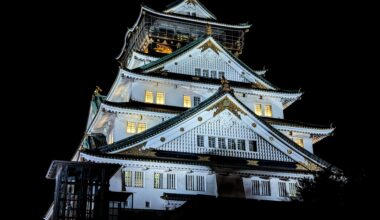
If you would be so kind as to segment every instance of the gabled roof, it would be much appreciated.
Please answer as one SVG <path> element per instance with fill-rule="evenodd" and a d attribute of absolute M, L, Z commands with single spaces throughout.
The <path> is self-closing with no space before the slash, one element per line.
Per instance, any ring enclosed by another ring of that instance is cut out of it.
<path fill-rule="evenodd" d="M 176 9 L 184 5 L 185 4 L 190 5 L 188 4 L 193 4 L 194 6 L 199 8 L 204 14 L 207 17 L 212 19 L 217 20 L 216 16 L 205 7 L 200 1 L 196 0 L 178 0 L 168 5 L 166 10 L 163 12 L 168 13 L 176 13 Z"/>
<path fill-rule="evenodd" d="M 160 137 L 161 134 L 187 120 L 192 118 L 197 114 L 216 105 L 225 98 L 227 98 L 231 101 L 236 103 L 246 112 L 253 121 L 261 125 L 254 125 L 254 127 L 259 126 L 269 133 L 272 141 L 276 140 L 276 143 L 286 147 L 289 158 L 290 157 L 309 169 L 314 166 L 318 166 L 323 168 L 330 167 L 330 164 L 296 144 L 290 139 L 261 118 L 256 115 L 235 97 L 231 91 L 224 91 L 221 89 L 212 96 L 195 107 L 188 110 L 166 121 L 143 132 L 106 146 L 98 148 L 97 150 L 103 153 L 109 153 L 114 154 L 133 147 L 142 146 L 148 139 Z"/>
<path fill-rule="evenodd" d="M 206 37 L 202 37 L 179 49 L 170 54 L 167 55 L 159 59 L 136 69 L 136 71 L 150 72 L 160 68 L 166 63 L 175 59 L 187 52 L 198 47 L 198 46 L 202 47 L 206 44 L 212 44 L 210 49 L 221 51 L 230 59 L 236 61 L 240 65 L 247 70 L 248 74 L 251 74 L 256 79 L 260 81 L 268 87 L 274 90 L 280 89 L 274 85 L 258 74 L 252 69 L 242 61 L 236 57 L 229 51 L 224 48 L 218 41 L 214 40 L 212 36 L 208 36 Z"/>

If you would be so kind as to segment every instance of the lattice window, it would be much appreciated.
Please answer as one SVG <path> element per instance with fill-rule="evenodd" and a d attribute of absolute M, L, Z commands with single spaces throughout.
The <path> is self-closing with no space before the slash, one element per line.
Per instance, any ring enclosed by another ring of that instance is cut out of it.
<path fill-rule="evenodd" d="M 162 189 L 163 187 L 163 173 L 154 173 L 154 188 L 158 189 Z"/>
<path fill-rule="evenodd" d="M 264 108 L 264 113 L 266 117 L 272 117 L 272 106 L 270 105 L 265 105 Z"/>
<path fill-rule="evenodd" d="M 159 104 L 165 104 L 165 93 L 161 92 L 157 92 L 156 97 L 156 103 Z"/>
<path fill-rule="evenodd" d="M 186 175 L 186 190 L 193 191 L 205 191 L 205 178 L 204 176 L 194 175 Z"/>
<path fill-rule="evenodd" d="M 192 107 L 191 104 L 191 97 L 189 96 L 183 96 L 184 107 L 191 108 Z"/>
<path fill-rule="evenodd" d="M 132 133 L 130 134 L 136 133 L 136 123 L 132 122 L 127 122 L 127 133 Z"/>
<path fill-rule="evenodd" d="M 221 78 L 225 77 L 225 72 L 224 71 L 220 71 L 219 74 L 219 78 Z"/>
<path fill-rule="evenodd" d="M 216 148 L 216 138 L 214 137 L 208 137 L 208 146 L 211 148 Z"/>
<path fill-rule="evenodd" d="M 236 150 L 236 144 L 235 139 L 228 139 L 228 149 L 235 150 Z"/>
<path fill-rule="evenodd" d="M 240 140 L 242 139 L 238 140 L 238 150 L 240 150 L 245 151 L 246 149 L 246 147 L 245 140 Z"/>
<path fill-rule="evenodd" d="M 257 142 L 254 140 L 250 140 L 249 143 L 249 151 L 253 152 L 257 152 Z"/>
<path fill-rule="evenodd" d="M 225 138 L 218 138 L 218 148 L 222 149 L 226 149 L 226 145 Z"/>
<path fill-rule="evenodd" d="M 255 104 L 255 114 L 259 116 L 263 115 L 262 114 L 262 105 L 260 104 Z"/>
<path fill-rule="evenodd" d="M 132 171 L 126 171 L 124 172 L 125 186 L 128 187 L 132 187 Z"/>
<path fill-rule="evenodd" d="M 211 73 L 211 78 L 217 78 L 217 71 L 212 70 Z"/>
<path fill-rule="evenodd" d="M 146 123 L 138 123 L 137 132 L 138 133 L 140 133 L 146 130 Z"/>
<path fill-rule="evenodd" d="M 282 197 L 286 197 L 288 196 L 286 188 L 286 183 L 284 182 L 280 182 L 278 183 L 279 191 L 279 196 Z"/>
<path fill-rule="evenodd" d="M 194 106 L 198 106 L 200 104 L 201 100 L 201 98 L 197 96 L 195 96 L 193 97 L 194 101 Z"/>
<path fill-rule="evenodd" d="M 195 68 L 195 76 L 201 76 L 201 69 L 199 68 Z"/>
<path fill-rule="evenodd" d="M 141 188 L 144 187 L 144 173 L 140 171 L 135 171 L 135 181 L 134 186 L 137 187 Z"/>
<path fill-rule="evenodd" d="M 262 180 L 260 185 L 261 187 L 261 195 L 264 196 L 269 196 L 271 195 L 271 191 L 270 182 L 269 180 Z"/>
<path fill-rule="evenodd" d="M 209 70 L 207 69 L 203 69 L 203 77 L 209 77 Z"/>
<path fill-rule="evenodd" d="M 153 92 L 151 91 L 146 90 L 145 93 L 145 102 L 148 103 L 153 103 L 154 102 L 153 99 Z"/>
<path fill-rule="evenodd" d="M 204 147 L 204 136 L 200 135 L 197 135 L 197 146 L 200 147 Z"/>
<path fill-rule="evenodd" d="M 176 189 L 176 175 L 174 174 L 167 174 L 167 189 Z"/>
<path fill-rule="evenodd" d="M 298 189 L 297 187 L 297 183 L 293 182 L 290 182 L 289 185 L 289 196 L 292 197 L 296 197 Z"/>
<path fill-rule="evenodd" d="M 260 195 L 260 181 L 258 180 L 252 180 L 252 195 Z"/>

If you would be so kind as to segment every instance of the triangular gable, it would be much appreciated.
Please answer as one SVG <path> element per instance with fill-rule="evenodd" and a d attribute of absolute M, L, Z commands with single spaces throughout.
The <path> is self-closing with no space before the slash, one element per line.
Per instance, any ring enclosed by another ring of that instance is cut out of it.
<path fill-rule="evenodd" d="M 253 83 L 257 88 L 277 90 L 278 88 L 266 80 L 233 55 L 220 44 L 210 36 L 204 38 L 200 38 L 168 55 L 163 57 L 160 59 L 143 66 L 138 69 L 143 72 L 165 71 L 189 75 L 197 76 L 196 69 L 200 69 L 200 76 L 208 75 L 206 77 L 220 78 L 220 73 L 223 72 L 227 80 L 240 82 Z M 213 75 L 212 71 L 216 71 L 216 75 Z M 207 73 L 204 73 L 203 70 L 207 70 Z"/>
<path fill-rule="evenodd" d="M 216 20 L 216 16 L 212 13 L 201 3 L 197 0 L 179 0 L 168 6 L 169 8 L 163 12 L 168 13 L 169 13 L 185 15 L 203 18 Z"/>
<path fill-rule="evenodd" d="M 119 153 L 136 146 L 144 146 L 143 149 L 163 149 L 166 145 L 171 143 L 188 132 L 206 123 L 212 122 L 216 116 L 228 114 L 231 120 L 224 121 L 227 125 L 234 121 L 238 121 L 240 128 L 244 127 L 249 130 L 248 135 L 256 135 L 257 140 L 264 143 L 260 149 L 264 150 L 271 150 L 275 158 L 271 160 L 286 161 L 290 159 L 300 164 L 310 170 L 318 170 L 322 167 L 324 168 L 329 166 L 329 164 L 306 150 L 300 147 L 287 137 L 257 116 L 247 108 L 229 92 L 219 91 L 213 96 L 203 102 L 198 106 L 188 110 L 181 114 L 146 131 L 108 146 L 105 146 L 99 149 L 101 152 L 114 154 Z M 193 137 L 185 141 L 184 144 L 189 141 L 196 142 L 196 139 Z M 203 154 L 205 152 L 198 152 Z"/>

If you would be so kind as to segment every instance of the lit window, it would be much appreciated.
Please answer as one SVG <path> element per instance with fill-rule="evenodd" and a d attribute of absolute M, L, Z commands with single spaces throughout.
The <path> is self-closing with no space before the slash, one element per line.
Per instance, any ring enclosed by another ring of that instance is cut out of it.
<path fill-rule="evenodd" d="M 191 108 L 191 97 L 189 96 L 183 96 L 184 106 L 184 107 Z"/>
<path fill-rule="evenodd" d="M 217 71 L 211 71 L 211 78 L 217 78 Z"/>
<path fill-rule="evenodd" d="M 302 138 L 295 138 L 294 141 L 296 144 L 302 147 L 304 147 L 304 143 Z"/>
<path fill-rule="evenodd" d="M 135 174 L 135 181 L 134 186 L 137 187 L 142 188 L 143 186 L 143 182 L 144 176 L 143 178 L 144 173 L 140 171 L 136 171 Z"/>
<path fill-rule="evenodd" d="M 235 150 L 236 150 L 236 144 L 235 139 L 228 139 L 228 149 Z"/>
<path fill-rule="evenodd" d="M 197 146 L 200 147 L 204 147 L 204 136 L 200 135 L 197 135 Z"/>
<path fill-rule="evenodd" d="M 145 91 L 145 102 L 148 103 L 153 103 L 153 92 L 151 91 L 147 91 L 149 90 Z"/>
<path fill-rule="evenodd" d="M 216 138 L 214 137 L 208 137 L 208 139 L 209 143 L 208 143 L 210 148 L 215 148 L 216 146 Z"/>
<path fill-rule="evenodd" d="M 146 123 L 138 123 L 137 133 L 140 133 L 146 130 Z"/>
<path fill-rule="evenodd" d="M 175 182 L 176 178 L 175 174 L 167 174 L 167 189 L 176 189 Z"/>
<path fill-rule="evenodd" d="M 156 97 L 156 103 L 159 104 L 165 104 L 165 93 L 161 92 L 157 92 Z"/>
<path fill-rule="evenodd" d="M 257 150 L 257 142 L 253 140 L 250 140 L 249 143 L 249 151 L 256 152 Z"/>
<path fill-rule="evenodd" d="M 265 105 L 264 109 L 266 110 L 264 112 L 266 117 L 272 117 L 272 109 L 271 105 Z"/>
<path fill-rule="evenodd" d="M 136 133 L 136 123 L 132 122 L 127 122 L 127 133 Z"/>
<path fill-rule="evenodd" d="M 261 104 L 255 104 L 255 114 L 259 116 L 263 115 L 262 114 L 262 108 Z"/>
<path fill-rule="evenodd" d="M 193 100 L 194 98 L 194 106 L 198 106 L 199 105 L 201 101 L 200 97 L 196 96 L 194 96 Z"/>
<path fill-rule="evenodd" d="M 246 149 L 245 140 L 238 140 L 238 150 L 240 150 L 245 151 Z"/>
<path fill-rule="evenodd" d="M 154 188 L 158 189 L 162 189 L 163 187 L 163 174 L 161 173 L 154 173 Z"/>
<path fill-rule="evenodd" d="M 201 69 L 199 68 L 195 68 L 195 76 L 201 76 Z"/>
<path fill-rule="evenodd" d="M 205 69 L 203 71 L 203 77 L 209 77 L 209 70 Z"/>
<path fill-rule="evenodd" d="M 222 149 L 226 149 L 226 145 L 225 138 L 218 138 L 218 148 Z"/>
<path fill-rule="evenodd" d="M 132 187 L 132 171 L 126 171 L 124 172 L 125 178 L 125 186 L 130 187 Z"/>

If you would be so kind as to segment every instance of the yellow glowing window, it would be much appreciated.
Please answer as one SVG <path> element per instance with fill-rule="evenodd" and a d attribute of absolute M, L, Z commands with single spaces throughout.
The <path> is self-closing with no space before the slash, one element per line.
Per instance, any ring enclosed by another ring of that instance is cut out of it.
<path fill-rule="evenodd" d="M 264 110 L 265 116 L 268 117 L 272 117 L 272 109 L 271 105 L 265 105 Z"/>
<path fill-rule="evenodd" d="M 130 187 L 132 187 L 132 171 L 125 171 L 125 186 Z"/>
<path fill-rule="evenodd" d="M 262 108 L 261 104 L 256 104 L 255 107 L 255 114 L 261 116 L 262 114 Z"/>
<path fill-rule="evenodd" d="M 295 138 L 294 141 L 296 144 L 302 147 L 304 147 L 304 144 L 303 139 L 299 138 Z"/>
<path fill-rule="evenodd" d="M 138 133 L 140 133 L 146 130 L 146 123 L 138 123 L 137 132 Z"/>
<path fill-rule="evenodd" d="M 127 122 L 127 133 L 136 133 L 136 129 L 134 128 L 136 128 L 136 124 L 133 122 Z"/>
<path fill-rule="evenodd" d="M 191 108 L 191 97 L 189 96 L 184 96 L 183 99 L 184 103 L 184 107 Z"/>
<path fill-rule="evenodd" d="M 153 92 L 151 91 L 147 91 L 149 90 L 145 91 L 145 102 L 148 103 L 153 103 Z"/>
<path fill-rule="evenodd" d="M 134 186 L 137 187 L 141 187 L 141 188 L 143 187 L 144 179 L 144 173 L 140 171 L 135 171 L 135 179 L 134 177 L 135 181 Z"/>
<path fill-rule="evenodd" d="M 157 92 L 156 97 L 156 103 L 159 104 L 165 104 L 165 93 L 161 92 Z"/>

